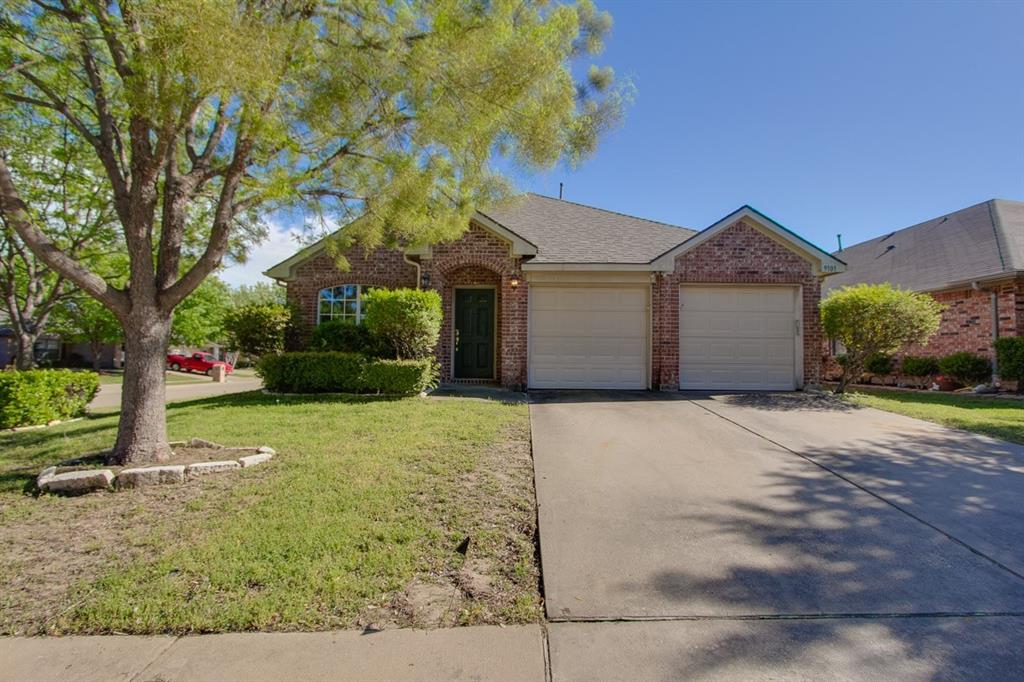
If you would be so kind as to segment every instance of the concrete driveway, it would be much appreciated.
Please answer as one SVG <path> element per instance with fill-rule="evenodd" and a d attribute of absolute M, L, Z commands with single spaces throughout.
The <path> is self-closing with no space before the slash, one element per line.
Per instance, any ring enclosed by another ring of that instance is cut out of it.
<path fill-rule="evenodd" d="M 697 677 L 794 678 L 891 676 L 917 678 L 1024 674 L 1024 519 L 1024 448 L 869 409 L 856 409 L 806 395 L 676 395 L 579 392 L 532 395 L 531 414 L 540 519 L 541 554 L 548 616 L 556 621 L 549 630 L 554 679 L 616 679 Z"/>

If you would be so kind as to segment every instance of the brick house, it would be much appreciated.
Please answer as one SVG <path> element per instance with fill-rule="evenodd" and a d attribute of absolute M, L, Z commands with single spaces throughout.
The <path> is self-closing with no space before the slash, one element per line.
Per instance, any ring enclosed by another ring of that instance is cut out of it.
<path fill-rule="evenodd" d="M 890 283 L 901 288 L 928 293 L 945 306 L 940 328 L 925 345 L 907 349 L 905 354 L 939 357 L 958 351 L 968 351 L 994 359 L 994 338 L 1024 335 L 1024 202 L 993 199 L 847 248 L 835 254 L 847 263 L 847 271 L 827 279 L 824 294 L 833 288 L 859 283 Z"/>
<path fill-rule="evenodd" d="M 437 352 L 443 382 L 494 382 L 517 388 L 700 389 L 794 389 L 820 381 L 822 340 L 818 312 L 822 279 L 845 268 L 844 263 L 746 205 L 700 232 L 530 193 L 508 207 L 476 213 L 460 239 L 419 249 L 380 249 L 367 253 L 357 247 L 346 254 L 351 268 L 342 273 L 319 241 L 264 273 L 286 284 L 288 300 L 296 306 L 307 329 L 328 319 L 361 320 L 363 291 L 368 287 L 428 287 L 439 291 L 443 302 L 443 326 Z"/>

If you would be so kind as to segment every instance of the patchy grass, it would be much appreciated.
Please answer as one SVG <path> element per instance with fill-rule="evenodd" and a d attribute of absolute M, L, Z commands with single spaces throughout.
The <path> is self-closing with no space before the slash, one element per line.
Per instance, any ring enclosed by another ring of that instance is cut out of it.
<path fill-rule="evenodd" d="M 279 454 L 268 465 L 171 485 L 69 498 L 30 495 L 25 492 L 43 465 L 111 446 L 117 414 L 103 415 L 42 431 L 0 434 L 0 601 L 0 633 L 200 632 L 345 628 L 370 624 L 427 626 L 537 621 L 541 614 L 535 546 L 535 512 L 526 406 L 465 399 L 284 398 L 248 393 L 168 405 L 168 426 L 173 440 L 195 436 L 233 445 L 270 444 Z M 469 537 L 466 554 L 456 550 Z"/>
<path fill-rule="evenodd" d="M 848 394 L 849 399 L 858 404 L 885 410 L 1017 443 L 1024 444 L 1024 402 L 1017 400 L 933 392 L 889 391 L 882 389 L 865 389 L 857 387 L 856 392 Z"/>

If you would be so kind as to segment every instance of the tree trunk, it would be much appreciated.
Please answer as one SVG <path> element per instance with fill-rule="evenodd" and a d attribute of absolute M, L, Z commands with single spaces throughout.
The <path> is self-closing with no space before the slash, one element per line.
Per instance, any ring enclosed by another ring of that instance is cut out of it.
<path fill-rule="evenodd" d="M 166 461 L 170 456 L 170 448 L 167 441 L 165 414 L 165 365 L 171 325 L 171 315 L 160 313 L 153 307 L 140 308 L 137 304 L 128 316 L 125 326 L 125 358 L 120 419 L 116 443 L 109 463 L 130 464 Z"/>
<path fill-rule="evenodd" d="M 15 363 L 15 368 L 20 371 L 26 371 L 32 369 L 35 365 L 34 348 L 37 335 L 33 334 L 29 334 L 21 330 L 16 329 L 17 345 Z"/>

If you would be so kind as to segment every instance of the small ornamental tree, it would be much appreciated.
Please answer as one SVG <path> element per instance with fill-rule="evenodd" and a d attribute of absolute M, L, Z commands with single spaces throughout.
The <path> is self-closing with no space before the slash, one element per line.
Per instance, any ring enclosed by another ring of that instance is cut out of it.
<path fill-rule="evenodd" d="M 398 289 L 392 290 L 374 289 L 364 295 L 366 311 L 362 322 L 371 333 L 393 349 L 398 359 L 420 359 L 430 357 L 439 339 L 442 316 L 441 298 L 438 292 L 431 290 Z"/>
<path fill-rule="evenodd" d="M 851 380 L 861 375 L 869 358 L 877 354 L 891 355 L 912 344 L 923 343 L 939 329 L 942 307 L 931 296 L 898 289 L 886 283 L 882 284 L 862 284 L 835 289 L 821 302 L 821 317 L 823 329 L 828 338 L 839 341 L 846 347 L 846 360 L 842 365 L 842 373 L 836 392 L 843 393 Z"/>
<path fill-rule="evenodd" d="M 245 354 L 258 357 L 283 352 L 286 334 L 292 319 L 292 311 L 288 306 L 274 303 L 253 303 L 230 311 L 225 315 L 224 324 L 230 347 Z"/>

